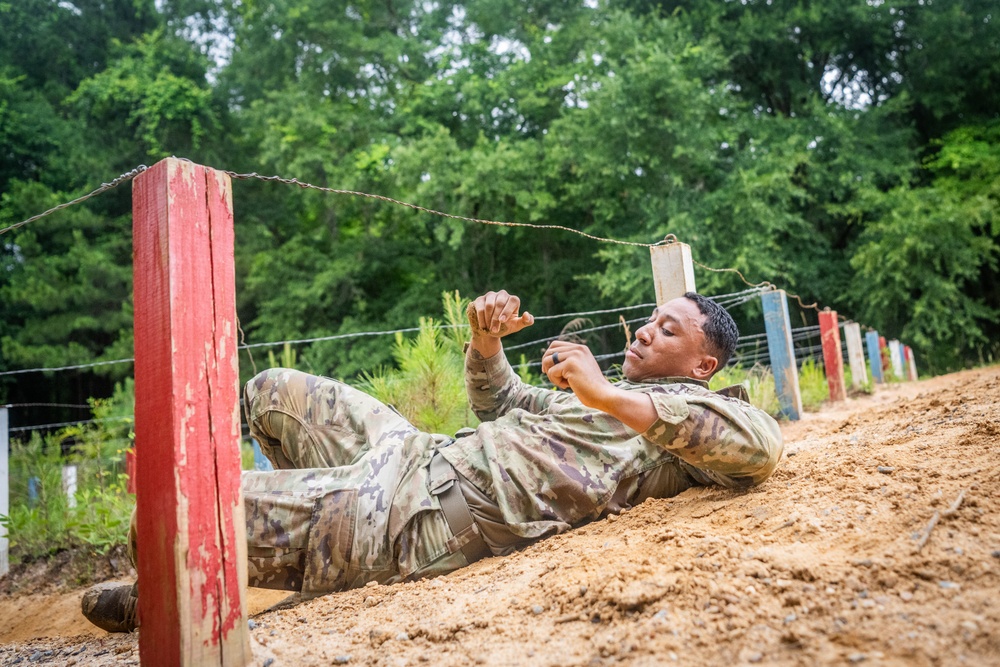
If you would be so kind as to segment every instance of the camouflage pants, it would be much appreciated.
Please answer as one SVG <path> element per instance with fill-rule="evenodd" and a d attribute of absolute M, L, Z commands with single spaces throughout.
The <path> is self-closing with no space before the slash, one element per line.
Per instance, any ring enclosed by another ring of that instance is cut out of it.
<path fill-rule="evenodd" d="M 469 564 L 440 509 L 434 489 L 456 478 L 431 480 L 428 468 L 436 446 L 451 439 L 418 431 L 395 411 L 368 395 L 337 381 L 286 369 L 272 369 L 256 376 L 245 386 L 245 407 L 252 434 L 277 470 L 243 472 L 242 481 L 248 549 L 248 583 L 252 586 L 294 591 L 310 596 L 362 586 L 371 581 L 389 583 L 446 573 Z M 134 564 L 137 556 L 135 512 L 128 541 L 129 556 Z"/>
<path fill-rule="evenodd" d="M 294 590 L 311 595 L 361 586 L 370 581 L 386 583 L 444 573 L 469 564 L 456 543 L 436 499 L 428 468 L 436 446 L 449 438 L 422 433 L 392 409 L 363 392 L 336 381 L 286 369 L 271 369 L 256 376 L 245 386 L 245 407 L 252 434 L 277 470 L 270 472 L 244 472 L 242 483 L 247 528 L 249 583 L 254 586 Z"/>

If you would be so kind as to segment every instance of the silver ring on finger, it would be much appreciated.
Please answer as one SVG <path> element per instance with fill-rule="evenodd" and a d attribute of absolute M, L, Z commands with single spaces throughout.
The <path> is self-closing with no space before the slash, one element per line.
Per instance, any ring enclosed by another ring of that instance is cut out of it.
<path fill-rule="evenodd" d="M 554 365 L 559 363 L 559 361 L 558 352 L 554 352 L 552 356 L 553 363 Z"/>

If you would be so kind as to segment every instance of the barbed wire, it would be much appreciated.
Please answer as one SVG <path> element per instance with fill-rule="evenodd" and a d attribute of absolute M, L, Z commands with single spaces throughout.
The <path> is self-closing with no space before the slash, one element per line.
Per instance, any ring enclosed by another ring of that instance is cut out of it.
<path fill-rule="evenodd" d="M 237 180 L 258 180 L 264 182 L 275 182 L 328 193 L 367 198 L 397 205 L 440 217 L 485 225 L 566 231 L 600 242 L 648 248 L 679 242 L 675 234 L 667 234 L 663 240 L 653 243 L 630 241 L 598 236 L 565 226 L 492 220 L 451 214 L 382 195 L 317 185 L 294 178 L 288 178 L 276 175 L 266 176 L 255 172 L 241 173 L 230 170 L 218 170 Z M 51 208 L 44 212 L 0 230 L 0 235 L 74 205 L 80 203 L 131 180 L 148 169 L 147 165 L 142 164 L 80 197 Z M 771 281 L 751 282 L 737 268 L 715 268 L 694 260 L 694 265 L 711 272 L 736 274 L 750 289 L 729 296 L 741 295 L 738 299 L 720 305 L 732 307 L 748 302 L 761 292 L 778 289 Z M 380 335 L 411 332 L 420 328 L 407 328 L 385 332 L 368 332 L 244 345 L 239 349 L 246 349 L 276 345 L 318 342 L 367 335 Z M 68 370 L 120 363 L 129 363 L 132 358 L 60 367 L 0 372 L 0 376 L 31 372 Z M 795 299 L 803 310 L 810 309 L 820 312 L 817 302 L 806 304 L 798 294 L 785 292 L 788 296 Z M 544 316 L 536 319 L 551 319 L 559 316 Z M 716 298 L 717 303 L 723 300 L 721 296 Z M 176 158 L 189 162 L 187 158 Z"/>
<path fill-rule="evenodd" d="M 601 361 L 620 356 L 624 356 L 626 350 L 622 350 L 616 352 L 594 356 L 594 360 Z M 515 369 L 522 368 L 527 368 L 540 367 L 542 364 L 542 360 L 522 363 L 510 366 Z"/>
<path fill-rule="evenodd" d="M 494 226 L 527 228 L 543 230 L 557 230 L 573 233 L 600 242 L 648 248 L 661 245 L 665 242 L 647 243 L 621 240 L 593 235 L 580 230 L 560 225 L 538 224 L 520 222 L 500 221 L 451 214 L 382 195 L 320 186 L 293 178 L 285 178 L 277 175 L 265 176 L 255 172 L 243 173 L 221 170 L 232 178 L 243 180 L 258 180 L 268 182 L 278 182 L 332 194 L 338 194 L 372 199 L 394 204 L 433 215 L 456 220 Z"/>
<path fill-rule="evenodd" d="M 565 335 L 577 335 L 602 330 L 617 328 L 622 326 L 621 321 L 609 324 L 596 326 L 553 335 L 532 341 L 511 346 L 505 346 L 503 351 L 507 352 L 523 348 L 542 343 L 547 343 L 558 339 Z M 633 324 L 646 321 L 647 317 L 641 317 L 626 321 L 626 324 Z"/>
<path fill-rule="evenodd" d="M 646 303 L 623 307 L 608 309 L 567 313 L 552 315 L 534 316 L 534 321 L 540 321 L 563 318 L 578 317 L 583 317 L 602 314 L 615 313 L 642 308 L 653 308 L 658 304 L 654 303 Z"/>
<path fill-rule="evenodd" d="M 44 407 L 53 407 L 72 408 L 89 409 L 93 406 L 86 404 L 50 403 L 36 402 L 29 402 L 27 403 L 21 403 L 0 405 L 0 408 L 9 408 Z"/>
<path fill-rule="evenodd" d="M 300 344 L 358 337 L 385 335 L 394 335 L 398 333 L 408 333 L 420 331 L 420 327 L 409 327 L 398 329 L 376 331 L 354 332 L 311 338 L 295 339 L 238 345 L 238 349 L 250 349 L 269 346 L 278 346 L 286 344 Z M 37 372 L 54 372 L 68 370 L 76 370 L 101 366 L 134 362 L 134 357 L 54 367 L 44 367 L 4 371 L 0 371 L 0 376 L 5 376 Z M 585 316 L 618 312 L 643 307 L 652 307 L 656 304 L 638 304 L 633 306 L 627 306 L 619 308 L 576 312 L 539 316 L 535 317 L 536 320 L 542 320 Z M 435 328 L 445 329 L 467 328 L 468 324 L 439 325 Z"/>
<path fill-rule="evenodd" d="M 103 193 L 131 180 L 148 169 L 147 165 L 141 164 L 131 170 L 120 175 L 111 181 L 103 184 L 97 188 L 86 194 L 73 200 L 53 207 L 41 213 L 2 229 L 0 229 L 0 235 L 8 232 L 50 215 L 58 211 L 83 202 L 93 197 Z"/>
<path fill-rule="evenodd" d="M 128 358 L 126 359 L 121 359 L 86 363 L 56 367 L 47 367 L 4 371 L 0 372 L 0 376 L 5 376 L 29 373 L 38 372 L 53 372 L 69 370 L 75 370 L 100 366 L 134 362 L 134 358 Z"/>
<path fill-rule="evenodd" d="M 35 425 L 16 427 L 7 429 L 11 433 L 38 430 L 68 426 L 81 425 L 111 421 L 124 421 L 134 418 L 130 414 L 129 416 L 113 417 L 97 418 L 85 420 L 79 420 Z"/>
<path fill-rule="evenodd" d="M 722 273 L 734 273 L 739 277 L 742 282 L 751 287 L 761 288 L 761 291 L 769 291 L 781 289 L 769 281 L 764 281 L 757 283 L 752 283 L 738 270 L 734 268 L 721 268 L 710 267 L 698 261 L 692 260 L 693 264 L 701 268 L 711 272 Z M 795 299 L 803 310 L 812 309 L 821 312 L 817 302 L 810 304 L 805 304 L 800 296 L 786 291 L 787 296 Z"/>

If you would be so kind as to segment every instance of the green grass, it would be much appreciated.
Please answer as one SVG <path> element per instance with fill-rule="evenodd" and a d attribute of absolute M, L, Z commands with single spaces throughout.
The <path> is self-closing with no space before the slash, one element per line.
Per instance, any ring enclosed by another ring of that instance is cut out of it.
<path fill-rule="evenodd" d="M 761 365 L 755 365 L 746 369 L 739 366 L 730 366 L 723 369 L 715 375 L 710 383 L 710 388 L 717 390 L 727 386 L 742 384 L 747 391 L 751 404 L 772 415 L 777 415 L 780 410 L 773 376 L 769 368 Z"/>
<path fill-rule="evenodd" d="M 806 359 L 799 368 L 799 385 L 803 408 L 807 411 L 816 411 L 823 403 L 829 399 L 829 388 L 823 368 L 814 359 Z"/>
<path fill-rule="evenodd" d="M 104 554 L 115 545 L 124 544 L 134 500 L 126 491 L 125 456 L 132 443 L 133 386 L 130 380 L 116 388 L 113 398 L 93 402 L 94 423 L 70 426 L 44 437 L 35 432 L 28 440 L 12 440 L 9 462 L 10 500 L 9 514 L 0 518 L 8 533 L 10 563 L 27 562 L 67 549 L 84 546 Z M 72 504 L 63 489 L 62 470 L 67 464 L 77 467 L 77 490 Z M 37 500 L 30 499 L 29 488 L 31 478 L 36 479 Z"/>

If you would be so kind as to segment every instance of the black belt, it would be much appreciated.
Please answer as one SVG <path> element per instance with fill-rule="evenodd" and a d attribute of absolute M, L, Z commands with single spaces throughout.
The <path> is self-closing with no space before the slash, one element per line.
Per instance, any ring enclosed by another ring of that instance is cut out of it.
<path fill-rule="evenodd" d="M 456 471 L 439 452 L 435 452 L 429 466 L 431 491 L 438 499 L 442 512 L 453 535 L 448 541 L 449 553 L 461 550 L 469 563 L 491 556 L 492 552 L 484 540 L 473 518 L 466 500 L 461 491 Z"/>

